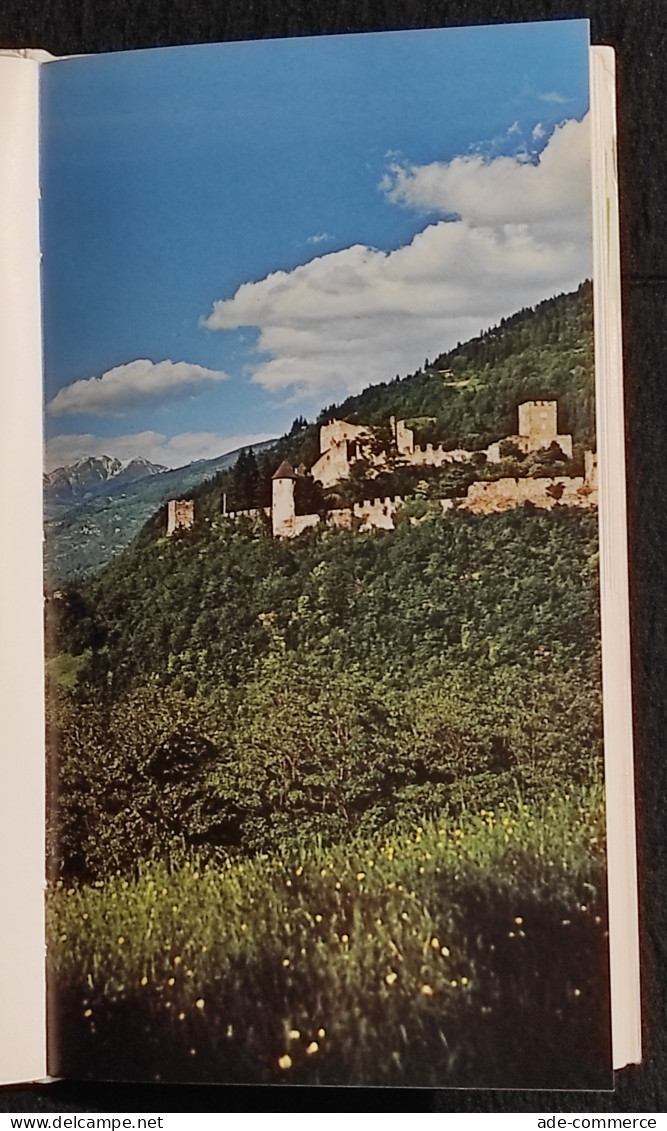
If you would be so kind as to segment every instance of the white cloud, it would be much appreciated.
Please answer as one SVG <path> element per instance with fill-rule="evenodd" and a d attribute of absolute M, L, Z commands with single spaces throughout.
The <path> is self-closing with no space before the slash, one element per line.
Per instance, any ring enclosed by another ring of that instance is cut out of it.
<path fill-rule="evenodd" d="M 408 244 L 389 252 L 358 245 L 317 257 L 289 272 L 279 271 L 259 281 L 245 283 L 229 298 L 216 302 L 204 325 L 221 330 L 250 326 L 259 330 L 252 380 L 271 390 L 337 396 L 415 369 L 426 356 L 431 356 L 483 330 L 521 307 L 576 286 L 590 273 L 588 125 L 571 120 L 555 131 L 536 164 L 505 156 L 486 161 L 480 156 L 458 157 L 447 163 L 413 166 L 393 162 L 380 188 L 392 202 L 451 218 L 430 224 Z"/>
<path fill-rule="evenodd" d="M 220 371 L 214 371 L 195 364 L 166 360 L 155 363 L 146 359 L 139 359 L 111 369 L 101 376 L 78 380 L 62 388 L 47 406 L 47 411 L 53 415 L 92 413 L 117 413 L 137 400 L 181 394 L 184 390 L 208 383 L 226 380 L 228 375 Z"/>
<path fill-rule="evenodd" d="M 533 128 L 531 132 L 531 136 L 534 141 L 539 141 L 544 137 L 546 132 L 544 126 L 539 121 Z"/>
<path fill-rule="evenodd" d="M 106 455 L 123 460 L 141 456 L 154 463 L 169 467 L 179 467 L 199 459 L 211 459 L 239 448 L 250 446 L 271 438 L 268 434 L 258 433 L 244 433 L 228 435 L 212 432 L 182 433 L 169 437 L 153 430 L 113 437 L 98 436 L 91 433 L 79 434 L 60 434 L 47 441 L 45 455 L 45 470 L 50 471 L 58 467 L 66 466 L 86 456 Z"/>
<path fill-rule="evenodd" d="M 311 244 L 318 244 L 324 242 L 328 242 L 333 240 L 333 236 L 326 232 L 322 232 L 310 236 L 307 238 L 306 243 Z"/>
<path fill-rule="evenodd" d="M 573 100 L 557 92 L 546 92 L 536 95 L 540 100 L 550 104 L 563 105 Z"/>
<path fill-rule="evenodd" d="M 434 163 L 424 166 L 392 165 L 381 186 L 389 198 L 396 203 L 446 214 L 457 213 L 474 226 L 490 226 L 497 230 L 509 224 L 529 225 L 531 234 L 537 241 L 561 247 L 588 237 L 590 212 L 589 167 L 589 123 L 587 117 L 581 122 L 567 121 L 555 130 L 536 163 L 527 163 L 519 157 L 499 156 L 489 161 L 478 155 L 458 157 L 447 163 Z"/>

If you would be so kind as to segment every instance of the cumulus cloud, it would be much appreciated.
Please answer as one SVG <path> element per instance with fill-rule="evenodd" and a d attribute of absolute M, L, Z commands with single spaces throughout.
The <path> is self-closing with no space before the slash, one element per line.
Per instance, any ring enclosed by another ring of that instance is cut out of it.
<path fill-rule="evenodd" d="M 581 122 L 569 120 L 555 130 L 536 163 L 528 163 L 515 157 L 499 156 L 489 161 L 480 156 L 461 156 L 448 162 L 417 166 L 394 163 L 383 179 L 382 187 L 389 199 L 397 203 L 440 213 L 457 213 L 475 227 L 483 226 L 498 229 L 507 225 L 527 225 L 536 242 L 562 247 L 588 237 L 590 214 L 589 163 L 589 123 L 587 117 Z"/>
<path fill-rule="evenodd" d="M 45 470 L 50 471 L 58 467 L 67 466 L 84 457 L 107 455 L 121 460 L 142 457 L 154 463 L 168 467 L 180 467 L 199 459 L 212 459 L 231 451 L 259 443 L 272 437 L 263 433 L 251 433 L 227 434 L 211 432 L 185 432 L 169 437 L 154 430 L 112 437 L 99 436 L 91 433 L 59 434 L 47 441 L 45 453 Z"/>
<path fill-rule="evenodd" d="M 62 388 L 47 406 L 47 411 L 53 415 L 96 413 L 117 413 L 139 400 L 182 394 L 185 390 L 213 382 L 227 380 L 227 375 L 220 371 L 214 371 L 195 364 L 167 360 L 155 362 L 145 359 L 139 359 L 110 369 L 101 376 L 78 380 Z"/>
<path fill-rule="evenodd" d="M 320 233 L 314 234 L 308 237 L 306 241 L 309 244 L 318 244 L 324 242 L 329 242 L 335 238 L 327 232 L 322 232 Z"/>
<path fill-rule="evenodd" d="M 321 256 L 288 272 L 281 271 L 239 287 L 232 297 L 219 300 L 203 324 L 214 330 L 233 330 L 249 325 L 258 329 L 257 356 L 251 379 L 272 391 L 340 395 L 415 369 L 427 357 L 472 336 L 520 308 L 564 290 L 574 289 L 590 272 L 588 125 L 571 120 L 555 131 L 535 165 L 511 156 L 485 160 L 479 156 L 458 157 L 449 162 L 417 166 L 393 161 L 380 187 L 392 203 L 446 217 L 426 226 L 410 243 L 388 252 L 357 245 Z"/>

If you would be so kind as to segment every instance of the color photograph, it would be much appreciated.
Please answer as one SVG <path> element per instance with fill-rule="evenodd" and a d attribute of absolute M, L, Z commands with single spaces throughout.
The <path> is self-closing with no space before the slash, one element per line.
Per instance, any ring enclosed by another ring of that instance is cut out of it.
<path fill-rule="evenodd" d="M 45 391 L 44 479 L 48 781 L 48 960 L 50 1074 L 78 1079 L 377 1086 L 603 1089 L 612 1086 L 602 729 L 597 456 L 593 336 L 589 23 L 574 21 L 229 43 L 67 59 L 43 67 L 41 83 L 42 273 Z"/>

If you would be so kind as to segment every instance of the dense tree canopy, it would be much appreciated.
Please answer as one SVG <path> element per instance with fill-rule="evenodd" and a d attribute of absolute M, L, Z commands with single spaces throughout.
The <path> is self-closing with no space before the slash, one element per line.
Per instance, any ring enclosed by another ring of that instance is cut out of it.
<path fill-rule="evenodd" d="M 481 803 L 525 783 L 586 777 L 599 752 L 599 708 L 596 520 L 591 513 L 519 511 L 493 516 L 439 515 L 426 504 L 417 524 L 402 521 L 394 532 L 321 531 L 291 542 L 274 541 L 259 522 L 204 521 L 181 538 L 140 541 L 81 591 L 68 590 L 49 603 L 52 647 L 60 662 L 53 728 L 62 768 L 58 866 L 94 871 L 111 859 L 119 867 L 180 837 L 190 844 L 253 850 L 316 833 L 329 839 L 454 803 Z M 63 655 L 76 660 L 63 668 Z"/>

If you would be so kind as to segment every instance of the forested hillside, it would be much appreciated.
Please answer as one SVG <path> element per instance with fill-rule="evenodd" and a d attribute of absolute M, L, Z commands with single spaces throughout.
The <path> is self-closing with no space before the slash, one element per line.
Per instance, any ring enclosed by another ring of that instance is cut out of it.
<path fill-rule="evenodd" d="M 379 537 L 338 531 L 283 544 L 243 523 L 205 522 L 182 538 L 139 543 L 79 592 L 71 590 L 51 601 L 53 670 L 69 686 L 78 722 L 74 745 L 66 725 L 58 742 L 66 777 L 82 757 L 88 765 L 84 794 L 65 803 L 73 828 L 63 836 L 64 865 L 106 858 L 100 831 L 118 826 L 117 864 L 128 865 L 161 835 L 193 837 L 196 843 L 222 840 L 265 848 L 292 828 L 300 835 L 310 826 L 331 835 L 385 819 L 417 801 L 431 810 L 461 792 L 463 779 L 479 798 L 493 787 L 486 775 L 587 776 L 599 741 L 597 701 L 597 566 L 595 517 L 563 511 L 562 515 L 519 512 L 488 517 L 434 516 L 416 527 L 407 522 Z M 144 789 L 159 761 L 160 796 L 179 795 L 178 818 L 159 833 L 146 816 Z M 128 835 L 128 813 L 136 813 L 137 844 Z M 199 805 L 205 790 L 207 818 Z M 482 794 L 473 781 L 483 774 Z M 84 720 L 88 736 L 81 749 Z"/>
<path fill-rule="evenodd" d="M 561 432 L 573 434 L 576 442 L 591 448 L 595 443 L 592 317 L 592 287 L 587 281 L 574 293 L 554 297 L 501 321 L 500 325 L 428 362 L 414 374 L 368 388 L 322 413 L 320 421 L 335 417 L 380 425 L 392 415 L 417 420 L 420 439 L 446 441 L 452 446 L 483 446 L 516 431 L 516 405 L 528 399 L 558 399 Z"/>
<path fill-rule="evenodd" d="M 47 598 L 50 807 L 49 955 L 53 1008 L 66 1032 L 54 1070 L 66 1076 L 96 1076 L 100 1065 L 120 1078 L 322 1083 L 600 1087 L 608 1080 L 608 1001 L 601 737 L 597 519 L 594 510 L 520 508 L 503 514 L 442 513 L 424 491 L 397 514 L 396 529 L 365 533 L 321 527 L 292 540 L 274 540 L 263 516 L 230 520 L 219 509 L 261 501 L 276 458 L 312 463 L 315 428 L 299 420 L 275 453 L 241 454 L 235 467 L 194 490 L 196 525 L 167 539 L 159 511 L 123 553 L 83 584 L 61 588 Z M 462 412 L 466 430 L 513 431 L 512 407 L 527 397 L 557 397 L 569 407 L 560 424 L 583 442 L 591 425 L 589 288 L 516 318 L 414 377 L 361 394 L 335 411 L 384 424 L 389 414 L 431 413 L 443 429 Z"/>

